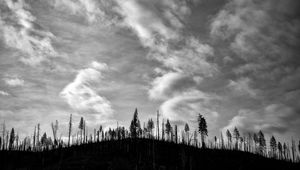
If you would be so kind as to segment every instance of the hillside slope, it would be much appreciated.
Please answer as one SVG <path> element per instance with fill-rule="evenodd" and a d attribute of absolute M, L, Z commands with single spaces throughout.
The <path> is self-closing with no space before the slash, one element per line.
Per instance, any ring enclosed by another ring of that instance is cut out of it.
<path fill-rule="evenodd" d="M 128 139 L 117 141 L 105 141 L 98 143 L 85 144 L 80 146 L 73 146 L 69 148 L 64 148 L 41 152 L 2 151 L 0 153 L 1 169 L 68 169 L 72 170 L 87 169 L 108 169 L 112 170 L 117 169 L 142 170 L 159 169 L 168 170 L 185 169 L 189 170 L 206 169 L 241 169 L 245 170 L 260 169 L 300 169 L 300 164 L 293 163 L 266 158 L 261 156 L 245 152 L 228 150 L 206 149 L 200 149 L 190 146 L 146 139 L 141 139 L 135 140 Z"/>

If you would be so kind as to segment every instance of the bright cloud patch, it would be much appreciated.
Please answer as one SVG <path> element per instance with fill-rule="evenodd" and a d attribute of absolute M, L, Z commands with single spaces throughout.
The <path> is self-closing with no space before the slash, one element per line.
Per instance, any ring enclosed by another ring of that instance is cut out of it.
<path fill-rule="evenodd" d="M 21 59 L 22 62 L 29 65 L 34 66 L 44 61 L 49 57 L 57 56 L 57 54 L 53 47 L 51 42 L 54 37 L 53 33 L 43 30 L 36 22 L 36 17 L 33 16 L 27 8 L 27 4 L 22 0 L 16 1 L 6 0 L 0 3 L 2 9 L 0 13 L 0 30 L 3 35 L 6 45 L 10 47 L 15 48 L 19 50 L 24 53 L 23 57 Z"/>
<path fill-rule="evenodd" d="M 97 115 L 98 118 L 107 118 L 113 114 L 113 109 L 111 108 L 111 104 L 106 98 L 101 96 L 95 91 L 93 87 L 93 83 L 98 83 L 103 77 L 101 72 L 107 70 L 106 64 L 99 63 L 94 61 L 88 68 L 80 70 L 77 75 L 74 81 L 69 84 L 64 88 L 60 94 L 61 97 L 65 99 L 72 108 L 80 112 L 86 112 Z"/>
<path fill-rule="evenodd" d="M 23 86 L 24 84 L 24 80 L 23 79 L 15 78 L 5 78 L 3 79 L 7 85 L 14 87 L 19 86 Z"/>

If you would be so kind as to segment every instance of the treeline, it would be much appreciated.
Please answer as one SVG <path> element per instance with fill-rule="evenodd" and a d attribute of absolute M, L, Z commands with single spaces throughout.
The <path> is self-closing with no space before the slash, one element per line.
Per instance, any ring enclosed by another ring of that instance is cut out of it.
<path fill-rule="evenodd" d="M 118 126 L 115 128 L 109 128 L 105 131 L 101 125 L 91 133 L 88 132 L 86 122 L 82 116 L 77 127 L 73 127 L 72 113 L 70 116 L 68 127 L 67 141 L 57 136 L 59 125 L 58 121 L 52 122 L 51 125 L 53 139 L 45 132 L 41 135 L 40 123 L 34 127 L 33 135 L 20 139 L 13 127 L 10 131 L 6 129 L 5 121 L 2 127 L 2 135 L 0 138 L 0 150 L 33 151 L 34 152 L 81 145 L 91 143 L 95 143 L 103 141 L 112 141 L 126 139 L 132 139 L 143 138 L 193 146 L 197 148 L 203 148 L 227 150 L 234 150 L 248 152 L 258 154 L 270 158 L 295 162 L 300 162 L 300 139 L 297 145 L 294 139 L 292 139 L 291 144 L 287 143 L 282 143 L 276 140 L 274 136 L 271 137 L 268 145 L 263 132 L 242 134 L 239 131 L 236 127 L 231 130 L 228 129 L 225 134 L 221 133 L 219 137 L 214 136 L 212 140 L 207 139 L 208 137 L 207 125 L 206 120 L 203 115 L 199 114 L 197 118 L 197 129 L 191 130 L 187 122 L 182 129 L 178 129 L 178 125 L 172 125 L 168 119 L 160 119 L 160 115 L 157 111 L 156 121 L 150 118 L 147 122 L 144 122 L 142 126 L 138 117 L 138 112 L 136 108 L 129 129 L 122 126 Z M 78 129 L 75 133 L 72 131 L 78 127 Z"/>

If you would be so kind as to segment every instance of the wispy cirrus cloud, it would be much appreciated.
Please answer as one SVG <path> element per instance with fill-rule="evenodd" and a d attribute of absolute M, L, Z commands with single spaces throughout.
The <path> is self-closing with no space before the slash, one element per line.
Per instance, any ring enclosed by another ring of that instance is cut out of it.
<path fill-rule="evenodd" d="M 8 96 L 11 95 L 7 92 L 0 90 L 0 94 L 3 96 Z"/>
<path fill-rule="evenodd" d="M 103 72 L 107 70 L 108 68 L 106 64 L 100 63 L 93 61 L 86 69 L 79 70 L 74 81 L 70 83 L 61 91 L 60 96 L 65 99 L 70 106 L 72 108 L 76 111 L 82 113 L 86 112 L 87 115 L 92 115 L 95 120 L 107 119 L 111 117 L 114 111 L 113 110 L 110 102 L 104 97 L 99 95 L 95 88 L 95 84 L 103 79 Z"/>
<path fill-rule="evenodd" d="M 13 87 L 20 86 L 24 86 L 24 82 L 26 82 L 22 79 L 16 77 L 14 78 L 4 78 L 3 81 L 8 85 Z"/>
<path fill-rule="evenodd" d="M 13 1 L 11 0 L 0 1 L 1 5 L 0 30 L 2 34 L 3 39 L 7 46 L 20 50 L 23 54 L 20 59 L 23 63 L 28 65 L 35 66 L 48 59 L 48 57 L 55 57 L 58 55 L 52 45 L 52 39 L 56 37 L 51 32 L 44 30 L 41 26 L 36 23 L 36 17 L 32 15 L 29 10 L 30 6 L 26 4 L 24 0 Z"/>

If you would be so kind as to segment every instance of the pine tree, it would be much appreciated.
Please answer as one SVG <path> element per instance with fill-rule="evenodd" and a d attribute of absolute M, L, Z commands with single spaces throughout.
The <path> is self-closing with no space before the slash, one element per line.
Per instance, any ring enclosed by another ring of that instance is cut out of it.
<path fill-rule="evenodd" d="M 259 149 L 259 153 L 262 155 L 264 155 L 266 148 L 266 141 L 264 137 L 264 135 L 262 131 L 259 131 L 258 135 Z"/>
<path fill-rule="evenodd" d="M 56 144 L 57 138 L 58 123 L 58 119 L 57 121 L 56 119 L 55 124 L 51 123 L 51 126 L 53 134 L 54 143 Z"/>
<path fill-rule="evenodd" d="M 152 119 L 149 119 L 147 124 L 147 128 L 150 134 L 150 135 L 152 139 L 153 135 L 154 123 Z"/>
<path fill-rule="evenodd" d="M 40 125 L 38 122 L 37 129 L 37 137 L 36 144 L 39 148 L 40 142 Z"/>
<path fill-rule="evenodd" d="M 207 125 L 205 118 L 200 114 L 198 116 L 198 132 L 200 133 L 201 137 L 201 139 L 202 147 L 205 148 L 205 137 L 208 136 Z"/>
<path fill-rule="evenodd" d="M 226 134 L 229 148 L 231 148 L 232 138 L 232 136 L 229 130 L 227 128 Z"/>
<path fill-rule="evenodd" d="M 187 140 L 186 138 L 186 140 L 188 143 L 189 145 L 189 129 L 190 131 L 189 126 L 186 122 L 184 130 L 186 135 Z"/>
<path fill-rule="evenodd" d="M 14 141 L 15 141 L 15 134 L 14 129 L 13 127 L 10 134 L 9 145 L 9 150 L 12 150 Z"/>
<path fill-rule="evenodd" d="M 160 136 L 159 138 L 159 111 L 157 111 L 157 138 L 159 141 Z"/>
<path fill-rule="evenodd" d="M 221 148 L 224 149 L 224 142 L 223 133 L 221 131 Z"/>
<path fill-rule="evenodd" d="M 138 112 L 136 107 L 134 114 L 132 122 L 131 120 L 130 129 L 131 137 L 134 138 L 135 138 L 139 137 L 141 129 L 140 124 L 140 122 L 138 118 Z"/>
<path fill-rule="evenodd" d="M 33 149 L 35 149 L 36 143 L 36 125 L 34 129 L 33 142 Z"/>
<path fill-rule="evenodd" d="M 165 127 L 165 131 L 167 135 L 168 140 L 170 140 L 170 135 L 172 128 L 170 123 L 168 119 L 167 120 Z"/>
<path fill-rule="evenodd" d="M 165 127 L 164 123 L 164 119 L 163 118 L 162 124 L 161 128 L 162 126 L 162 140 L 165 140 L 165 134 L 164 125 Z"/>
<path fill-rule="evenodd" d="M 69 125 L 68 139 L 68 147 L 70 147 L 70 141 L 72 130 L 72 114 L 70 114 Z"/>
<path fill-rule="evenodd" d="M 80 136 L 81 134 L 80 139 L 80 143 L 84 142 L 83 141 L 83 137 L 82 139 L 84 126 L 84 121 L 83 117 L 81 117 L 78 128 L 80 129 Z"/>
<path fill-rule="evenodd" d="M 236 141 L 235 145 L 235 149 L 239 150 L 237 149 L 240 149 L 238 147 L 238 143 L 240 138 L 240 134 L 236 126 L 234 129 L 233 135 L 235 139 L 235 143 Z"/>
<path fill-rule="evenodd" d="M 272 157 L 276 157 L 277 145 L 277 144 L 276 140 L 274 136 L 272 136 L 270 140 L 270 145 L 272 153 Z"/>
<path fill-rule="evenodd" d="M 6 146 L 5 141 L 5 136 L 6 130 L 5 121 L 3 122 L 2 131 L 2 141 L 3 139 L 2 146 L 2 150 L 6 149 L 5 148 L 5 144 Z M 1 146 L 0 145 L 0 147 L 1 147 Z"/>
<path fill-rule="evenodd" d="M 174 129 L 175 133 L 175 143 L 178 143 L 178 131 L 177 126 L 176 124 Z M 300 147 L 300 142 L 299 145 Z"/>
<path fill-rule="evenodd" d="M 279 141 L 278 144 L 278 149 L 279 155 L 279 159 L 282 159 L 282 145 Z"/>

